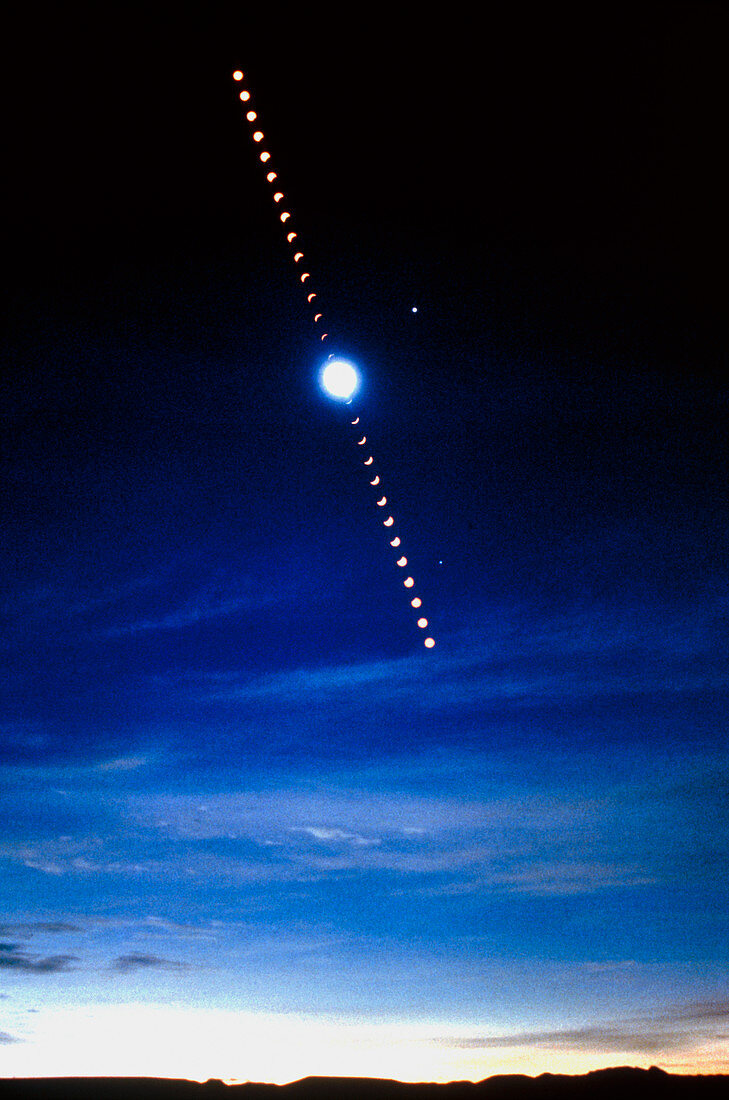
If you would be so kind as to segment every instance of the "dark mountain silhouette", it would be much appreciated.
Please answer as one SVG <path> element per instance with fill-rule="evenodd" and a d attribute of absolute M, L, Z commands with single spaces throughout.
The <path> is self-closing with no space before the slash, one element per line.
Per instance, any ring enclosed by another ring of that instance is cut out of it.
<path fill-rule="evenodd" d="M 616 1067 L 573 1076 L 546 1073 L 534 1078 L 522 1075 L 497 1075 L 480 1082 L 422 1083 L 405 1083 L 392 1080 L 361 1078 L 309 1077 L 284 1086 L 252 1082 L 229 1086 L 216 1079 L 201 1083 L 173 1079 L 121 1077 L 97 1078 L 30 1078 L 0 1079 L 0 1100 L 584 1100 L 710 1100 L 729 1099 L 729 1075 L 671 1075 L 655 1067 L 646 1070 L 630 1067 Z"/>

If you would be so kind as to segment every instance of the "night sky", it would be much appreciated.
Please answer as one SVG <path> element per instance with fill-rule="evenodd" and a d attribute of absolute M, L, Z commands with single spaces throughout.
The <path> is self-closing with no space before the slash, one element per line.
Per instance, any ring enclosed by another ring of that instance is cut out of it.
<path fill-rule="evenodd" d="M 414 6 L 280 8 L 261 16 L 249 5 L 54 6 L 8 28 L 4 130 L 7 342 L 2 383 L 0 618 L 0 1076 L 114 1074 L 285 1081 L 313 1073 L 447 1080 L 508 1072 L 576 1072 L 625 1062 L 683 1072 L 729 1071 L 727 748 L 727 379 L 724 359 L 726 14 L 721 3 L 510 6 L 507 14 L 447 5 L 430 17 Z M 317 387 L 323 355 L 230 76 L 243 68 L 327 318 L 329 348 L 357 362 L 364 381 L 357 401 L 437 645 L 425 651 L 343 408 Z"/>

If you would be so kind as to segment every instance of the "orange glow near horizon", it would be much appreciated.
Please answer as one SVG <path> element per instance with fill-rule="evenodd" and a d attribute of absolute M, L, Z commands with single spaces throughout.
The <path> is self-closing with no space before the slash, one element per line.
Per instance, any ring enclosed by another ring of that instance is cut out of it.
<path fill-rule="evenodd" d="M 33 1029 L 23 1041 L 4 1046 L 3 1077 L 141 1077 L 180 1078 L 203 1082 L 216 1078 L 232 1085 L 247 1079 L 283 1085 L 310 1076 L 387 1078 L 407 1082 L 479 1081 L 498 1074 L 581 1074 L 626 1062 L 648 1068 L 648 1058 L 636 1035 L 636 1050 L 614 1050 L 608 1037 L 603 1050 L 589 1051 L 546 1043 L 537 1050 L 520 1046 L 518 1035 L 504 1034 L 503 1045 L 478 1048 L 479 1029 L 473 1024 L 466 1029 L 457 1022 L 396 1021 L 371 1023 L 365 1020 L 301 1014 L 271 1013 L 217 1007 L 191 1008 L 180 1005 L 127 1003 L 88 1006 L 61 1005 L 41 1010 L 33 1016 Z M 725 1039 L 702 1045 L 688 1031 L 679 1046 L 651 1050 L 650 1062 L 676 1075 L 728 1073 L 729 1053 Z M 433 648 L 434 639 L 425 639 L 426 648 Z"/>

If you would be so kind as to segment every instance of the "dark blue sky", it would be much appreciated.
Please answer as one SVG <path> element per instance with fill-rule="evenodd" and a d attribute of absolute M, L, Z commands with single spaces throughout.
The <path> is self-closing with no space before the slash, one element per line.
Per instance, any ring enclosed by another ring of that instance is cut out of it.
<path fill-rule="evenodd" d="M 6 246 L 11 277 L 2 407 L 3 530 L 0 593 L 2 632 L 0 1074 L 118 1073 L 284 1080 L 314 1072 L 447 1079 L 508 1071 L 579 1070 L 629 1061 L 687 1071 L 729 1068 L 726 1041 L 727 390 L 718 312 L 723 219 L 716 135 L 724 125 L 720 49 L 724 19 L 717 4 L 675 4 L 577 14 L 567 8 L 495 16 L 488 27 L 457 11 L 438 21 L 371 10 L 329 16 L 320 8 L 279 21 L 218 5 L 204 15 L 66 13 L 14 30 Z M 315 384 L 322 357 L 229 76 L 244 68 L 325 310 L 331 343 L 363 371 L 358 404 L 438 646 L 425 652 L 342 409 L 327 402 Z"/>

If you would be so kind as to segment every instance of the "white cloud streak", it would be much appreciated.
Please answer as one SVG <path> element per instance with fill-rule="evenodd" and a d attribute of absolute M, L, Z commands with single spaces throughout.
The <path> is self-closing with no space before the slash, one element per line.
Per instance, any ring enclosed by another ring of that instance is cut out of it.
<path fill-rule="evenodd" d="M 606 855 L 592 839 L 605 808 L 601 804 L 576 806 L 557 798 L 516 796 L 482 801 L 396 792 L 329 788 L 311 791 L 289 788 L 196 796 L 181 794 L 160 795 L 132 793 L 118 799 L 118 819 L 109 835 L 49 838 L 32 842 L 4 842 L 0 856 L 51 876 L 121 876 L 150 880 L 168 877 L 177 881 L 264 884 L 268 882 L 312 882 L 344 875 L 378 875 L 392 892 L 434 897 L 470 893 L 500 893 L 539 896 L 567 896 L 651 885 L 658 879 L 641 861 Z"/>

